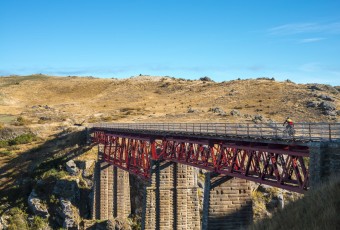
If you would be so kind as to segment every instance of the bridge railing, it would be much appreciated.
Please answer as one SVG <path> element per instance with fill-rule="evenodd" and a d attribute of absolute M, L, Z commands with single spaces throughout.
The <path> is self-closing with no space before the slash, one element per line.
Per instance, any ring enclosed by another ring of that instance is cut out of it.
<path fill-rule="evenodd" d="M 285 127 L 280 123 L 259 123 L 255 124 L 251 123 L 97 123 L 90 126 L 91 127 L 117 129 L 131 130 L 180 133 L 186 134 L 201 135 L 228 136 L 257 138 L 274 139 L 281 139 L 285 140 L 292 139 L 306 141 L 317 141 L 324 140 L 331 141 L 340 140 L 340 123 L 295 123 L 294 128 L 295 132 L 294 136 L 288 135 L 285 131 Z"/>

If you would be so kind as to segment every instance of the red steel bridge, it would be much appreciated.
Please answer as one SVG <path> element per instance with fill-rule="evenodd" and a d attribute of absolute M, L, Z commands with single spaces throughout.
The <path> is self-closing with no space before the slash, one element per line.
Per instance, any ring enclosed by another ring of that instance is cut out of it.
<path fill-rule="evenodd" d="M 309 188 L 310 143 L 324 141 L 330 142 L 340 140 L 340 123 L 301 123 L 295 124 L 295 136 L 288 136 L 282 124 L 273 123 L 265 124 L 238 124 L 216 123 L 147 123 L 141 124 L 133 123 L 107 124 L 94 124 L 90 129 L 92 141 L 103 146 L 103 154 L 104 160 L 117 167 L 137 175 L 146 180 L 150 180 L 153 161 L 171 161 L 204 169 L 208 171 L 240 178 L 289 190 L 302 193 Z"/>

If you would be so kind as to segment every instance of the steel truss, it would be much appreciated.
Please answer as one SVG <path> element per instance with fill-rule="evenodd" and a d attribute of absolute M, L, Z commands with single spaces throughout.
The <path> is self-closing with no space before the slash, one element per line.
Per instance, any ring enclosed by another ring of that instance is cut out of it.
<path fill-rule="evenodd" d="M 208 171 L 236 177 L 301 193 L 307 190 L 309 186 L 308 181 L 308 174 L 309 150 L 307 146 L 299 146 L 292 144 L 274 144 L 257 142 L 243 141 L 233 141 L 192 137 L 173 137 L 142 135 L 138 135 L 98 131 L 93 131 L 93 141 L 98 143 L 104 145 L 104 160 L 122 169 L 139 176 L 146 180 L 150 180 L 151 176 L 151 160 L 164 160 L 198 167 Z"/>

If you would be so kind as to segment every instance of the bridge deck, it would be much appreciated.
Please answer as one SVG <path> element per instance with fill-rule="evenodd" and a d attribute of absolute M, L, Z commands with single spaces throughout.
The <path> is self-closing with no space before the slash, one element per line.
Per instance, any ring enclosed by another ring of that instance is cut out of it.
<path fill-rule="evenodd" d="M 282 140 L 286 141 L 292 140 L 301 142 L 320 141 L 340 141 L 340 123 L 295 123 L 294 128 L 295 132 L 294 136 L 288 135 L 285 128 L 282 124 L 274 123 L 260 123 L 256 124 L 250 123 L 184 123 L 100 123 L 92 125 L 92 128 L 118 130 L 128 132 L 129 131 L 136 133 L 140 132 L 142 133 L 175 134 L 179 134 L 197 136 L 208 136 L 236 138 L 246 138 L 270 140 Z"/>
<path fill-rule="evenodd" d="M 292 137 L 287 137 L 280 134 L 283 130 L 282 125 L 274 124 L 230 124 L 208 123 L 189 124 L 181 123 L 173 124 L 169 123 L 163 124 L 96 124 L 90 130 L 93 140 L 102 145 L 104 160 L 122 169 L 126 170 L 149 181 L 151 174 L 153 161 L 164 161 L 175 162 L 200 168 L 213 172 L 257 182 L 297 192 L 303 192 L 309 188 L 309 182 L 310 142 L 332 142 L 340 140 L 339 124 L 312 123 L 308 124 L 295 124 L 296 136 Z"/>

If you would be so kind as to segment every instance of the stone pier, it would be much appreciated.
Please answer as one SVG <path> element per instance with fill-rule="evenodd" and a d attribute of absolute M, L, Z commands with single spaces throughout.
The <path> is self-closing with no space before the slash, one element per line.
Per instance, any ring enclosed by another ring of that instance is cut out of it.
<path fill-rule="evenodd" d="M 142 221 L 142 229 L 200 229 L 199 203 L 198 198 L 197 175 L 193 167 L 171 162 L 153 162 L 152 171 L 152 177 L 151 184 L 145 188 L 145 197 Z"/>
<path fill-rule="evenodd" d="M 129 177 L 129 173 L 111 165 L 106 162 L 102 160 L 102 154 L 99 150 L 99 157 L 95 167 L 94 180 L 93 195 L 92 218 L 104 220 L 109 219 L 116 217 L 128 217 L 131 212 L 130 190 Z"/>
<path fill-rule="evenodd" d="M 202 229 L 237 229 L 246 228 L 252 221 L 253 212 L 252 211 L 251 188 L 250 182 L 245 180 L 212 173 L 206 173 L 205 179 L 202 224 Z"/>
<path fill-rule="evenodd" d="M 310 159 L 309 166 L 310 178 L 310 183 L 311 189 L 327 179 L 330 176 L 337 176 L 340 172 L 340 142 L 312 142 L 309 144 L 310 152 Z"/>

